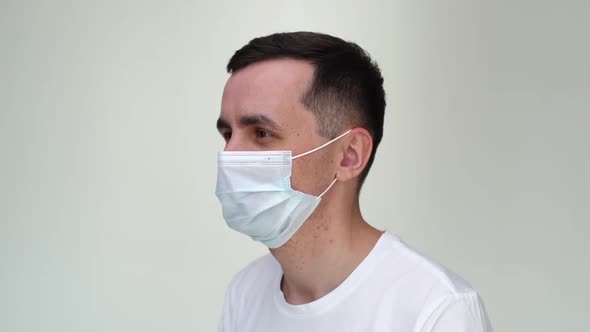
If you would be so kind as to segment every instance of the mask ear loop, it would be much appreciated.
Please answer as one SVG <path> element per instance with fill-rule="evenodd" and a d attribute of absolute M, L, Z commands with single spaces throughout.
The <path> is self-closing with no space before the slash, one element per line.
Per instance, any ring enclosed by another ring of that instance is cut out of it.
<path fill-rule="evenodd" d="M 321 193 L 321 194 L 317 197 L 322 198 L 322 196 L 328 192 L 337 181 L 337 178 L 335 178 L 328 187 L 328 188 L 324 190 L 325 191 Z"/>
<path fill-rule="evenodd" d="M 349 133 L 350 133 L 352 129 L 349 130 L 337 137 L 327 142 L 322 145 L 311 150 L 292 157 L 291 158 L 292 160 L 297 158 L 305 156 L 319 150 L 343 137 Z"/>
<path fill-rule="evenodd" d="M 305 156 L 321 149 L 325 147 L 343 137 L 352 131 L 352 129 L 349 129 L 349 130 L 340 135 L 333 139 L 311 150 L 292 157 L 291 158 L 292 160 L 301 157 Z M 334 179 L 330 184 L 318 197 L 320 198 L 329 191 L 336 182 L 337 182 L 337 178 L 334 178 Z"/>

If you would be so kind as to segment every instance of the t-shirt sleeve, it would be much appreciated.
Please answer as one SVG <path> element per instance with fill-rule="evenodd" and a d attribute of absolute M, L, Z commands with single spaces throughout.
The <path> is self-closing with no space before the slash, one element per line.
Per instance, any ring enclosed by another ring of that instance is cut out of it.
<path fill-rule="evenodd" d="M 234 326 L 233 321 L 235 318 L 236 313 L 235 312 L 236 303 L 235 286 L 237 275 L 230 283 L 226 290 L 223 303 L 221 316 L 219 322 L 218 328 L 218 332 L 234 332 L 235 327 Z"/>
<path fill-rule="evenodd" d="M 230 324 L 231 320 L 231 314 L 230 305 L 231 307 L 229 296 L 230 289 L 228 288 L 226 291 L 222 308 L 221 316 L 219 321 L 218 328 L 218 332 L 231 332 L 231 328 Z"/>
<path fill-rule="evenodd" d="M 422 332 L 493 332 L 492 327 L 486 312 L 485 306 L 482 300 L 476 292 L 470 292 L 468 293 L 456 294 L 451 296 L 443 302 L 439 308 L 432 315 Z"/>

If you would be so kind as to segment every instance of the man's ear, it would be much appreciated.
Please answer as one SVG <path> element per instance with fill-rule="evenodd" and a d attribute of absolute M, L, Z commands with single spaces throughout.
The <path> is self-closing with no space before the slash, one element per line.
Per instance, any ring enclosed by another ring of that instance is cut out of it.
<path fill-rule="evenodd" d="M 366 166 L 371 155 L 373 144 L 372 136 L 370 134 L 365 128 L 354 128 L 346 137 L 345 144 L 343 147 L 343 153 L 341 161 L 337 171 L 336 176 L 339 182 L 344 182 L 355 178 L 360 175 Z"/>

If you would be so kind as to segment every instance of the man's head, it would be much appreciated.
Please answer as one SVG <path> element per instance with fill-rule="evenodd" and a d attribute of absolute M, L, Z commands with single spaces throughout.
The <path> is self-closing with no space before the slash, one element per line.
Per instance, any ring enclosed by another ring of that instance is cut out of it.
<path fill-rule="evenodd" d="M 226 150 L 292 150 L 296 154 L 314 148 L 348 130 L 355 127 L 345 145 L 341 160 L 335 160 L 334 155 L 326 154 L 315 163 L 305 162 L 298 168 L 302 175 L 293 174 L 294 187 L 307 188 L 309 193 L 317 195 L 335 173 L 326 174 L 327 169 L 337 169 L 341 166 L 348 167 L 340 176 L 344 178 L 353 177 L 359 190 L 373 162 L 377 147 L 382 137 L 385 102 L 382 77 L 379 68 L 359 46 L 328 35 L 308 32 L 274 34 L 254 39 L 235 53 L 227 65 L 228 72 L 232 74 L 225 87 L 220 118 L 218 128 L 226 140 Z"/>

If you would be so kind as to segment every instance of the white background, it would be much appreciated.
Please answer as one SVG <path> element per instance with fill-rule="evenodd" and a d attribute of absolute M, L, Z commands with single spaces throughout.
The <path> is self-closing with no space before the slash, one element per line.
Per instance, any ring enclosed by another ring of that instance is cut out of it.
<path fill-rule="evenodd" d="M 587 329 L 589 287 L 590 157 L 589 6 L 587 1 L 419 1 L 415 0 L 381 1 L 4 1 L 0 1 L 0 330 L 8 332 L 173 331 L 215 331 L 225 286 L 235 272 L 266 249 L 225 226 L 214 193 L 217 151 L 223 147 L 215 128 L 223 85 L 228 76 L 223 69 L 233 52 L 254 37 L 280 31 L 309 30 L 330 33 L 361 44 L 380 63 L 385 78 L 388 103 L 384 138 L 361 198 L 365 218 L 378 228 L 385 228 L 468 279 L 481 293 L 496 331 L 579 331 Z"/>

